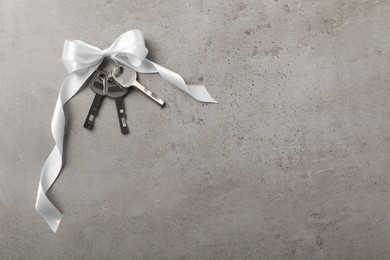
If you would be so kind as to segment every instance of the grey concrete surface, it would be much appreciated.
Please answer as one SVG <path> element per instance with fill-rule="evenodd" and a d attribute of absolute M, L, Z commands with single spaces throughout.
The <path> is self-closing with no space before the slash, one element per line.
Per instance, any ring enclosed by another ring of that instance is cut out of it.
<path fill-rule="evenodd" d="M 390 2 L 383 0 L 278 0 L 120 1 L 0 0 L 1 91 L 0 115 L 0 259 L 390 259 L 389 165 L 390 161 Z M 116 36 L 135 27 L 144 32 L 151 59 L 181 74 L 188 83 L 203 83 L 218 101 L 217 105 L 203 105 L 166 83 L 157 75 L 141 75 L 139 80 L 168 102 L 163 110 L 135 90 L 125 100 L 131 134 L 124 136 L 120 134 L 113 100 L 105 100 L 93 132 L 87 131 L 82 126 L 93 97 L 90 89 L 85 89 L 66 105 L 67 131 L 64 169 L 49 195 L 65 215 L 57 234 L 53 234 L 34 207 L 40 169 L 54 145 L 50 132 L 50 122 L 59 88 L 67 73 L 60 60 L 64 39 L 80 39 L 102 48 L 107 47 Z"/>

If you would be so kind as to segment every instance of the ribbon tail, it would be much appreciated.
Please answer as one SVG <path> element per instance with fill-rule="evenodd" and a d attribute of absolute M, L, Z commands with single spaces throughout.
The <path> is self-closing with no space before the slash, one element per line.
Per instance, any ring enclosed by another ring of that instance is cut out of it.
<path fill-rule="evenodd" d="M 47 197 L 46 193 L 55 180 L 58 175 L 56 172 L 60 172 L 62 164 L 62 158 L 57 146 L 55 146 L 45 163 L 42 170 L 38 189 L 38 193 L 35 207 L 37 211 L 45 220 L 52 230 L 54 232 L 56 232 L 61 221 L 62 215 L 59 211 L 51 202 Z"/>
<path fill-rule="evenodd" d="M 162 78 L 169 82 L 180 89 L 199 101 L 203 102 L 214 103 L 218 103 L 211 96 L 204 85 L 187 85 L 181 76 L 175 72 L 172 71 L 162 66 L 151 61 L 147 60 L 148 61 L 153 65 Z"/>
<path fill-rule="evenodd" d="M 56 103 L 51 124 L 51 130 L 55 142 L 55 146 L 46 161 L 42 169 L 40 178 L 36 203 L 35 207 L 38 213 L 42 216 L 53 231 L 56 232 L 60 223 L 62 216 L 59 211 L 49 199 L 46 194 L 59 175 L 62 167 L 63 159 L 63 143 L 65 127 L 65 116 L 63 108 L 63 105 L 73 97 L 80 89 L 88 78 L 94 71 L 98 65 L 91 66 L 92 67 L 72 72 L 65 80 L 62 85 Z"/>

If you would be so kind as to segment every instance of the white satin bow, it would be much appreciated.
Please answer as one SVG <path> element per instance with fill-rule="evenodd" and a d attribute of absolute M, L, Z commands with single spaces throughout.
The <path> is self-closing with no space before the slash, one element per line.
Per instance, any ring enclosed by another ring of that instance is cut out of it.
<path fill-rule="evenodd" d="M 51 130 L 56 145 L 47 159 L 43 167 L 40 178 L 35 208 L 38 212 L 46 221 L 52 230 L 56 232 L 61 220 L 62 215 L 59 211 L 48 198 L 46 194 L 55 181 L 61 171 L 62 165 L 63 142 L 65 125 L 65 117 L 63 109 L 63 105 L 73 97 L 80 89 L 84 83 L 99 65 L 103 58 L 109 56 L 141 73 L 159 73 L 166 80 L 201 102 L 205 102 L 216 103 L 203 85 L 187 85 L 180 75 L 161 66 L 145 58 L 149 51 L 145 46 L 144 39 L 141 30 L 131 30 L 119 36 L 109 48 L 103 50 L 79 40 L 66 40 L 64 44 L 62 60 L 70 75 L 66 78 L 61 87 L 57 100 L 51 124 Z"/>

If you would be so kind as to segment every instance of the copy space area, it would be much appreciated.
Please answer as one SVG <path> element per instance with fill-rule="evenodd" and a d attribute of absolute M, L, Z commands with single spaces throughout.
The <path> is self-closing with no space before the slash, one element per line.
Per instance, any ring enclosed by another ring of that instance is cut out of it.
<path fill-rule="evenodd" d="M 153 0 L 59 1 L 0 0 L 0 84 L 0 259 L 390 259 L 390 174 L 390 0 L 332 0 L 324 1 L 302 0 L 180 0 L 158 1 Z M 109 47 L 116 37 L 131 29 L 143 30 L 149 59 L 180 74 L 188 84 L 203 84 L 219 104 L 202 104 L 168 83 L 157 74 L 140 74 L 138 80 L 167 103 L 164 109 L 135 88 L 124 99 L 129 135 L 121 135 L 114 99 L 105 98 L 91 132 L 82 126 L 95 95 L 88 85 L 65 105 L 66 126 L 63 170 L 48 195 L 64 216 L 55 235 L 34 208 L 41 168 L 55 145 L 49 127 L 60 87 L 68 74 L 61 61 L 64 39 L 78 39 L 103 49 Z"/>

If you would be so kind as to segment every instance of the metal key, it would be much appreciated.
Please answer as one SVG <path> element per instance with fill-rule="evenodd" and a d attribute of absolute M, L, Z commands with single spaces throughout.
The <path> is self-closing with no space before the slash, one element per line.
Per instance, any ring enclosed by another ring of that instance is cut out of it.
<path fill-rule="evenodd" d="M 105 95 L 106 89 L 103 84 L 103 81 L 112 69 L 114 67 L 117 65 L 115 61 L 111 59 L 105 58 L 93 74 L 91 80 L 89 84 L 90 88 L 96 93 L 88 114 L 84 123 L 84 127 L 88 129 L 92 129 L 94 121 L 97 115 L 103 99 Z"/>
<path fill-rule="evenodd" d="M 104 82 L 105 82 L 104 86 L 106 87 L 106 95 L 110 97 L 113 97 L 115 100 L 117 111 L 119 122 L 122 134 L 126 134 L 129 133 L 128 124 L 127 126 L 125 110 L 123 99 L 123 97 L 128 93 L 128 89 L 123 88 L 116 83 L 113 79 L 108 77 L 107 75 Z"/>
<path fill-rule="evenodd" d="M 121 65 L 113 68 L 113 69 L 110 76 L 114 79 L 113 80 L 124 88 L 128 88 L 132 86 L 136 87 L 138 89 L 160 105 L 164 106 L 165 102 L 137 81 L 137 72 L 132 69 L 126 66 Z"/>
<path fill-rule="evenodd" d="M 102 80 L 98 77 L 95 75 L 99 75 L 97 71 L 89 84 L 91 88 L 95 93 L 95 96 L 90 108 L 88 114 L 84 123 L 84 128 L 90 129 L 90 131 L 93 127 L 93 124 L 96 117 L 100 108 L 102 101 L 105 95 L 104 86 L 103 88 Z"/>
<path fill-rule="evenodd" d="M 120 124 L 121 132 L 125 134 L 129 133 L 125 114 L 124 103 L 122 97 L 126 95 L 129 90 L 121 87 L 110 78 L 110 74 L 113 68 L 118 65 L 116 61 L 110 58 L 105 58 L 94 73 L 89 85 L 96 94 L 84 124 L 84 127 L 88 129 L 92 129 L 94 120 L 97 115 L 99 109 L 102 101 L 105 96 L 107 96 L 115 98 L 118 116 Z"/>

